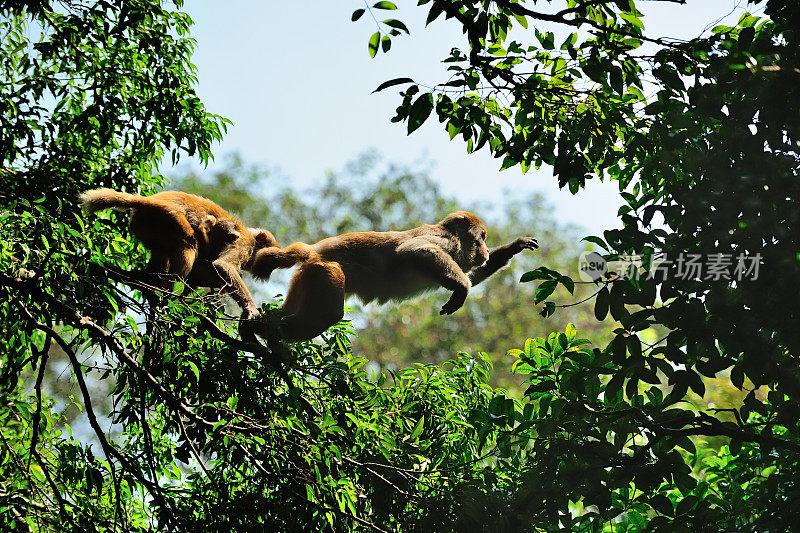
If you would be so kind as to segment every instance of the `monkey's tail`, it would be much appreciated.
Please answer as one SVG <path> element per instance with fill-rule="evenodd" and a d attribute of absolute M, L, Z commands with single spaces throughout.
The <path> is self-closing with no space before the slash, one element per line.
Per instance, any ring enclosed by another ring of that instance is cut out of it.
<path fill-rule="evenodd" d="M 111 208 L 125 209 L 137 207 L 150 204 L 147 198 L 138 195 L 117 191 L 107 188 L 100 188 L 86 191 L 80 195 L 80 199 L 85 210 L 90 213 Z"/>
<path fill-rule="evenodd" d="M 317 261 L 321 260 L 319 256 L 308 244 L 298 242 L 290 245 L 284 248 L 278 246 L 262 248 L 256 252 L 249 270 L 254 276 L 264 280 L 268 280 L 272 272 L 276 269 L 283 269 L 290 268 L 296 265 L 316 260 Z"/>

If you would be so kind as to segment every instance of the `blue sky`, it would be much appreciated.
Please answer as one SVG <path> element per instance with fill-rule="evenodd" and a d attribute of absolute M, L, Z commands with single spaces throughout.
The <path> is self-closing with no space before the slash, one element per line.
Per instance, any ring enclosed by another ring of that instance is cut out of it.
<path fill-rule="evenodd" d="M 445 80 L 440 60 L 448 56 L 450 48 L 465 43 L 457 24 L 443 18 L 424 28 L 426 9 L 416 7 L 416 2 L 395 0 L 399 8 L 390 15 L 407 23 L 412 36 L 395 38 L 390 52 L 370 60 L 366 42 L 376 27 L 367 14 L 355 23 L 350 22 L 350 13 L 365 4 L 358 1 L 267 2 L 251 0 L 230 1 L 190 0 L 183 6 L 195 22 L 193 34 L 198 44 L 193 60 L 198 68 L 198 91 L 208 110 L 233 120 L 223 142 L 214 149 L 219 163 L 227 152 L 239 152 L 248 161 L 279 169 L 300 190 L 321 182 L 327 171 L 342 169 L 345 163 L 367 149 L 376 148 L 388 161 L 412 165 L 423 157 L 434 163 L 431 175 L 447 194 L 455 195 L 467 205 L 478 200 L 500 200 L 505 194 L 520 195 L 541 190 L 555 206 L 558 220 L 580 224 L 592 234 L 616 226 L 616 211 L 620 203 L 615 184 L 594 182 L 576 196 L 559 189 L 549 167 L 523 175 L 516 167 L 499 173 L 500 160 L 493 159 L 487 150 L 468 155 L 460 138 L 450 141 L 442 125 L 433 118 L 408 137 L 405 125 L 389 122 L 399 101 L 396 87 L 377 94 L 370 94 L 384 80 L 406 75 L 425 85 Z M 689 0 L 686 6 L 664 1 L 640 2 L 649 34 L 694 37 L 724 18 L 732 25 L 746 8 L 745 0 Z"/>

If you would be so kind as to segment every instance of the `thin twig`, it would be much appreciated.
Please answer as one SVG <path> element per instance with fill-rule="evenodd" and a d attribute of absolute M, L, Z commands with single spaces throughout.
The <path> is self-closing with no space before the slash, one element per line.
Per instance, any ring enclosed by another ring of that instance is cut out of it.
<path fill-rule="evenodd" d="M 38 443 L 42 410 L 42 384 L 46 367 L 49 357 L 49 350 L 51 345 L 52 339 L 51 335 L 46 334 L 45 341 L 41 350 L 34 350 L 34 352 L 40 356 L 38 373 L 34 388 L 36 394 L 37 406 L 32 421 L 32 436 L 30 446 L 32 452 Z M 29 318 L 33 318 L 29 311 L 28 313 Z"/>

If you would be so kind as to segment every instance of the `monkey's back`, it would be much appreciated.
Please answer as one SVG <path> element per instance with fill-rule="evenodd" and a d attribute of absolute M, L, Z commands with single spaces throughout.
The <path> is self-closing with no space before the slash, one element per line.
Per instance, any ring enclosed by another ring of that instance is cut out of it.
<path fill-rule="evenodd" d="M 226 211 L 220 206 L 214 202 L 206 198 L 196 195 L 179 191 L 164 191 L 153 195 L 149 198 L 160 200 L 172 205 L 182 213 L 187 219 L 192 227 L 196 228 L 206 215 L 212 215 L 219 219 L 230 220 L 235 221 L 236 226 L 236 230 L 243 234 L 248 233 L 247 229 L 240 220 Z"/>
<path fill-rule="evenodd" d="M 438 287 L 439 283 L 435 277 L 428 269 L 422 268 L 419 261 L 412 260 L 397 252 L 399 246 L 413 238 L 425 237 L 430 239 L 431 244 L 440 244 L 445 237 L 436 226 L 424 226 L 403 231 L 373 232 L 359 232 L 349 233 L 319 241 L 311 248 L 324 260 L 338 263 L 345 275 L 345 293 L 356 295 L 365 303 L 375 300 L 382 303 L 392 300 L 401 300 Z"/>
<path fill-rule="evenodd" d="M 198 250 L 201 258 L 216 258 L 226 249 L 230 248 L 238 253 L 242 262 L 249 256 L 255 244 L 255 239 L 242 222 L 211 200 L 193 194 L 177 191 L 164 191 L 147 197 L 136 196 L 136 204 L 130 206 L 131 211 L 130 226 L 132 232 L 149 250 L 157 250 L 166 247 L 168 251 L 171 242 L 181 242 L 185 245 Z M 238 245 L 229 247 L 224 239 L 213 239 L 211 246 L 201 247 L 197 235 L 203 221 L 207 215 L 213 215 L 217 220 L 233 222 L 236 232 L 240 235 L 236 239 Z"/>

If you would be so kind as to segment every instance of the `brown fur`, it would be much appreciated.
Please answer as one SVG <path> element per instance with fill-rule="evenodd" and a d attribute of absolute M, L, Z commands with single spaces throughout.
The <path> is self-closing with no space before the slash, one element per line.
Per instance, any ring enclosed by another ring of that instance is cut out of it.
<path fill-rule="evenodd" d="M 513 255 L 523 250 L 539 247 L 536 239 L 522 237 L 509 244 L 490 250 L 485 245 L 486 227 L 474 214 L 463 211 L 450 214 L 436 225 L 425 225 L 403 231 L 349 233 L 324 239 L 312 245 L 295 243 L 285 248 L 264 248 L 255 253 L 251 273 L 267 280 L 273 270 L 301 264 L 292 281 L 282 308 L 284 314 L 283 337 L 289 341 L 309 339 L 319 334 L 342 318 L 345 294 L 356 294 L 363 302 L 401 300 L 442 286 L 453 293 L 442 309 L 440 314 L 451 314 L 462 306 L 471 287 L 506 265 Z"/>
<path fill-rule="evenodd" d="M 213 202 L 203 197 L 176 191 L 166 191 L 146 197 L 102 188 L 84 192 L 80 197 L 85 209 L 90 212 L 113 208 L 131 210 L 130 227 L 132 233 L 152 254 L 146 271 L 153 273 L 176 275 L 188 280 L 189 284 L 233 289 L 231 295 L 243 310 L 243 318 L 258 317 L 258 309 L 239 273 L 240 268 L 249 269 L 256 251 L 265 247 L 279 246 L 270 232 L 248 229 L 240 221 Z"/>
<path fill-rule="evenodd" d="M 207 214 L 200 222 L 198 226 L 194 231 L 198 244 L 198 254 L 202 257 L 204 251 L 209 254 L 213 253 L 210 248 L 216 243 L 226 244 L 235 241 L 242 236 L 237 227 L 237 219 L 219 219 L 213 215 Z"/>

